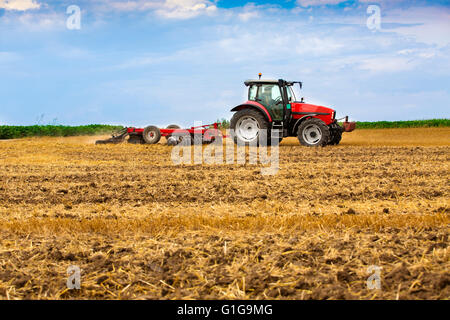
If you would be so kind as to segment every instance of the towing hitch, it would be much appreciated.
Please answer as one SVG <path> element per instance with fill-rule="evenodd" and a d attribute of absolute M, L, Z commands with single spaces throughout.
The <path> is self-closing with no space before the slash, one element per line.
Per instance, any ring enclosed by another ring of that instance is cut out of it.
<path fill-rule="evenodd" d="M 342 124 L 343 130 L 345 132 L 351 132 L 355 130 L 356 126 L 356 122 L 349 122 L 348 119 L 348 115 L 347 117 L 346 115 L 345 120 Z"/>

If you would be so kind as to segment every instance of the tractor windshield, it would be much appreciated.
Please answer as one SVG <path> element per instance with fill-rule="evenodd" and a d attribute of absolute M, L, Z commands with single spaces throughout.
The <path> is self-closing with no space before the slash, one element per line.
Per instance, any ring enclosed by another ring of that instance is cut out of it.
<path fill-rule="evenodd" d="M 264 84 L 260 85 L 254 85 L 250 86 L 249 90 L 248 99 L 252 101 L 263 102 L 263 104 L 271 105 L 274 101 L 279 101 L 281 98 L 281 93 L 280 89 L 278 85 L 270 84 Z"/>
<path fill-rule="evenodd" d="M 280 88 L 278 84 L 266 83 L 261 84 L 255 84 L 250 86 L 248 96 L 250 101 L 255 101 L 261 104 L 267 108 L 273 119 L 277 121 L 283 119 L 283 101 L 281 93 Z"/>

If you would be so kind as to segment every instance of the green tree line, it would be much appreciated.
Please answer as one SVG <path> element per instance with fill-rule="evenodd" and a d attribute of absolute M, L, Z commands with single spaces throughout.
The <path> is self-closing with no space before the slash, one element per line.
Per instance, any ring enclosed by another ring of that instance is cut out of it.
<path fill-rule="evenodd" d="M 124 128 L 120 126 L 93 124 L 93 125 L 72 126 L 54 125 L 13 126 L 0 125 L 0 139 L 9 139 L 39 136 L 48 136 L 61 137 L 72 136 L 89 135 L 110 134 Z M 433 127 L 450 127 L 450 119 L 431 119 L 429 120 L 395 121 L 360 122 L 357 122 L 357 129 L 400 128 Z M 226 129 L 230 127 L 230 123 L 229 120 L 223 118 L 216 121 L 221 125 L 221 127 Z"/>
<path fill-rule="evenodd" d="M 9 139 L 38 136 L 49 136 L 60 137 L 73 136 L 88 135 L 109 134 L 124 128 L 121 126 L 117 126 L 93 124 L 93 125 L 72 126 L 54 125 L 44 125 L 22 126 L 5 126 L 7 125 L 0 126 L 0 139 Z"/>
<path fill-rule="evenodd" d="M 388 121 L 366 122 L 357 122 L 356 129 L 367 129 L 390 128 L 407 128 L 430 127 L 450 127 L 450 119 L 431 119 L 429 120 L 423 120 L 401 121 Z"/>

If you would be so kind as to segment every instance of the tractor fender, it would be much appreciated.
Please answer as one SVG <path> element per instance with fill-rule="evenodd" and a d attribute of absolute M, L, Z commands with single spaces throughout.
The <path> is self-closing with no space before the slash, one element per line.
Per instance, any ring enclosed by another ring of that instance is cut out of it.
<path fill-rule="evenodd" d="M 233 112 L 239 111 L 245 108 L 252 108 L 257 110 L 261 112 L 266 118 L 269 122 L 272 122 L 272 119 L 266 107 L 263 106 L 263 105 L 253 101 L 247 101 L 246 103 L 239 105 L 230 110 Z"/>
<path fill-rule="evenodd" d="M 296 121 L 292 127 L 292 134 L 296 134 L 296 132 L 298 129 L 298 128 L 302 121 L 303 121 L 307 119 L 318 115 L 318 113 L 309 113 L 311 114 L 307 114 L 298 119 L 296 119 Z"/>

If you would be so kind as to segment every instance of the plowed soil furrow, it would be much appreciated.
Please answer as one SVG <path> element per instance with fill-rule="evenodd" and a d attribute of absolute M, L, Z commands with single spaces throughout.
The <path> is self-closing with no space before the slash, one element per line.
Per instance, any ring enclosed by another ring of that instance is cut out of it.
<path fill-rule="evenodd" d="M 0 147 L 0 298 L 153 299 L 373 299 L 450 299 L 450 265 L 449 260 L 450 200 L 450 129 L 442 129 L 359 130 L 344 136 L 341 146 L 320 148 L 302 148 L 294 138 L 286 139 L 280 147 L 280 171 L 274 176 L 261 176 L 261 166 L 252 164 L 212 165 L 174 165 L 171 160 L 171 148 L 162 144 L 95 146 L 92 138 L 42 138 L 2 141 Z M 82 269 L 80 290 L 67 290 L 67 269 L 72 264 Z M 381 290 L 372 290 L 367 287 L 368 266 L 380 266 Z M 432 130 L 432 139 L 426 136 Z"/>

